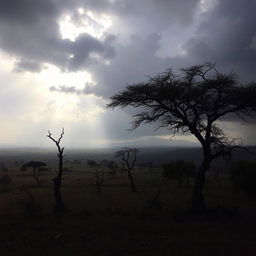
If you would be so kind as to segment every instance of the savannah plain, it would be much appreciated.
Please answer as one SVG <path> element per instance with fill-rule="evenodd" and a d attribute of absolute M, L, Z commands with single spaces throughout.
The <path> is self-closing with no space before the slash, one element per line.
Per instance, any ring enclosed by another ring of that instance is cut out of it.
<path fill-rule="evenodd" d="M 61 190 L 64 202 L 67 210 L 63 213 L 54 214 L 54 203 L 52 179 L 56 173 L 58 160 L 54 150 L 25 149 L 19 150 L 1 150 L 1 157 L 2 171 L 9 175 L 12 181 L 8 184 L 0 184 L 0 245 L 1 255 L 121 255 L 253 255 L 256 251 L 256 204 L 255 199 L 235 187 L 231 182 L 228 167 L 221 161 L 215 163 L 215 167 L 222 171 L 217 177 L 213 169 L 208 174 L 204 192 L 209 210 L 207 214 L 202 216 L 195 215 L 189 211 L 193 185 L 193 179 L 180 185 L 177 180 L 168 180 L 163 178 L 161 163 L 187 156 L 187 161 L 192 159 L 197 163 L 200 159 L 200 149 L 196 148 L 179 149 L 165 148 L 158 149 L 141 149 L 139 153 L 133 176 L 138 192 L 131 192 L 127 174 L 121 167 L 119 159 L 114 158 L 114 150 L 71 150 L 66 152 L 64 166 L 66 170 L 63 176 L 63 182 Z M 26 162 L 32 160 L 45 161 L 49 170 L 41 173 L 39 186 L 33 178 L 31 169 L 21 171 L 20 167 Z M 93 159 L 98 162 L 104 159 L 115 160 L 119 167 L 114 175 L 107 167 L 99 166 L 92 168 L 87 163 L 87 159 Z M 101 192 L 97 193 L 95 182 L 95 176 L 96 168 L 104 172 L 104 182 L 101 188 Z M 252 157 L 238 151 L 234 159 Z"/>

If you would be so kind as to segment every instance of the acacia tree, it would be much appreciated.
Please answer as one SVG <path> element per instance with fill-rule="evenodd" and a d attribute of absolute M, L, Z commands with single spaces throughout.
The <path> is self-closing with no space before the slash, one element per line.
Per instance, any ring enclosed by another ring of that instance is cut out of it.
<path fill-rule="evenodd" d="M 31 161 L 27 163 L 22 166 L 22 169 L 31 168 L 33 169 L 32 177 L 36 180 L 38 186 L 41 182 L 40 177 L 41 172 L 40 169 L 41 167 L 46 166 L 46 163 L 39 161 Z"/>
<path fill-rule="evenodd" d="M 115 155 L 117 157 L 121 157 L 121 159 L 123 162 L 125 169 L 127 172 L 130 183 L 132 193 L 137 191 L 133 178 L 133 172 L 132 172 L 136 162 L 137 158 L 138 149 L 134 148 L 129 148 L 125 147 L 121 150 L 116 152 Z"/>
<path fill-rule="evenodd" d="M 138 114 L 134 115 L 132 130 L 144 123 L 150 123 L 157 122 L 159 126 L 168 128 L 174 135 L 180 132 L 193 134 L 200 143 L 203 150 L 203 159 L 196 176 L 193 193 L 192 208 L 196 210 L 204 210 L 206 207 L 202 191 L 205 183 L 205 175 L 212 161 L 221 156 L 228 156 L 235 147 L 235 141 L 224 133 L 219 124 L 220 120 L 227 116 L 234 115 L 240 118 L 251 115 L 256 109 L 256 87 L 255 83 L 243 85 L 238 82 L 236 74 L 232 73 L 224 74 L 219 72 L 213 64 L 207 63 L 208 64 L 194 66 L 182 69 L 180 75 L 174 74 L 171 69 L 152 77 L 146 82 L 137 83 L 130 85 L 124 90 L 111 97 L 111 101 L 106 107 L 113 108 L 118 107 L 123 108 L 131 106 L 140 110 Z"/>
<path fill-rule="evenodd" d="M 56 145 L 58 150 L 58 154 L 57 154 L 59 161 L 58 167 L 58 171 L 57 176 L 53 178 L 54 189 L 55 205 L 55 211 L 57 212 L 61 212 L 65 210 L 65 206 L 63 200 L 62 201 L 61 189 L 63 170 L 63 160 L 64 156 L 63 151 L 64 153 L 64 147 L 61 147 L 60 144 L 62 137 L 63 139 L 64 133 L 64 128 L 62 128 L 62 131 L 60 136 L 57 140 L 53 138 L 51 133 L 48 130 L 48 135 L 45 136 L 49 137 Z"/>

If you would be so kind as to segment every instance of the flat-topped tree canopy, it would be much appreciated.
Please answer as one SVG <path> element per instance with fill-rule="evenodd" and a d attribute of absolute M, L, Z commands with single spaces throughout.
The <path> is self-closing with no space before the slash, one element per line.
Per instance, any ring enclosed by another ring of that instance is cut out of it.
<path fill-rule="evenodd" d="M 28 168 L 26 167 L 36 168 L 43 167 L 41 166 L 46 166 L 47 164 L 43 162 L 39 161 L 29 161 L 29 162 L 23 165 L 22 168 Z"/>
<path fill-rule="evenodd" d="M 229 155 L 236 146 L 233 139 L 226 135 L 220 127 L 218 121 L 228 117 L 237 118 L 243 118 L 254 115 L 256 108 L 256 83 L 252 83 L 244 85 L 239 82 L 235 73 L 224 74 L 218 71 L 214 64 L 209 63 L 182 69 L 180 74 L 177 75 L 170 69 L 153 77 L 150 77 L 147 82 L 142 82 L 129 85 L 122 91 L 111 97 L 111 100 L 107 107 L 112 108 L 118 107 L 123 108 L 130 106 L 138 108 L 139 112 L 134 115 L 132 130 L 144 123 L 158 123 L 160 127 L 165 127 L 171 131 L 174 135 L 179 132 L 193 134 L 202 146 L 203 150 L 204 158 L 196 179 L 195 190 L 199 195 L 196 200 L 200 197 L 201 202 L 196 202 L 200 208 L 204 203 L 201 192 L 203 187 L 205 172 L 209 169 L 211 161 L 220 156 Z"/>
<path fill-rule="evenodd" d="M 185 133 L 189 132 L 195 135 L 202 145 L 207 141 L 212 145 L 219 144 L 223 138 L 224 134 L 215 122 L 228 115 L 232 114 L 239 118 L 251 115 L 256 109 L 256 84 L 252 83 L 247 85 L 243 85 L 238 82 L 237 77 L 234 73 L 224 74 L 218 72 L 213 64 L 206 64 L 182 69 L 181 75 L 175 75 L 171 69 L 150 78 L 148 81 L 130 85 L 124 90 L 111 97 L 111 101 L 106 107 L 113 108 L 117 107 L 124 108 L 128 106 L 139 108 L 140 112 L 134 116 L 132 130 L 144 123 L 158 122 L 160 127 L 166 127 L 173 133 L 181 132 Z"/>

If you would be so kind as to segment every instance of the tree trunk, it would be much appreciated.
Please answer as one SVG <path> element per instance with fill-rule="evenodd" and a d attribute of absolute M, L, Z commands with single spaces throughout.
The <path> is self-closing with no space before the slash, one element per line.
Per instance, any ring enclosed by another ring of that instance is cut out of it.
<path fill-rule="evenodd" d="M 205 175 L 210 166 L 211 158 L 209 154 L 205 154 L 204 157 L 203 161 L 197 173 L 194 187 L 192 201 L 192 209 L 196 211 L 204 211 L 206 210 L 206 206 L 203 193 L 202 192 L 205 182 Z"/>
<path fill-rule="evenodd" d="M 97 193 L 100 193 L 101 191 L 101 185 L 102 185 L 99 175 L 99 173 L 96 174 L 96 179 Z"/>
<path fill-rule="evenodd" d="M 61 190 L 60 192 L 61 184 L 61 177 L 58 177 L 58 176 L 53 179 L 54 187 L 55 206 L 55 212 L 63 212 L 65 209 L 64 203 L 62 199 Z"/>
<path fill-rule="evenodd" d="M 132 192 L 136 192 L 137 190 L 134 183 L 133 177 L 130 170 L 128 170 L 128 176 L 130 183 Z"/>
<path fill-rule="evenodd" d="M 101 187 L 98 183 L 97 185 L 97 193 L 100 193 L 101 191 Z"/>
<path fill-rule="evenodd" d="M 53 180 L 54 186 L 54 195 L 56 203 L 55 206 L 55 212 L 63 212 L 65 211 L 65 207 L 64 203 L 62 199 L 61 190 L 62 177 L 63 171 L 63 155 L 61 152 L 58 154 L 59 160 L 59 168 L 57 178 L 56 176 Z"/>
<path fill-rule="evenodd" d="M 34 167 L 33 170 L 33 175 L 32 175 L 34 179 L 35 179 L 38 186 L 40 185 L 40 178 L 39 180 L 40 173 L 37 167 Z"/>

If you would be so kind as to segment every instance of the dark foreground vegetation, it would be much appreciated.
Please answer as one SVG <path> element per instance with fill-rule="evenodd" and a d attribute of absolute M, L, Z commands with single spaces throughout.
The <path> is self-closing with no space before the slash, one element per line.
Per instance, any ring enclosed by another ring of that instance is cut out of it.
<path fill-rule="evenodd" d="M 255 194 L 245 191 L 241 185 L 237 185 L 237 180 L 241 180 L 241 174 L 236 167 L 247 167 L 249 174 L 253 168 L 252 159 L 237 163 L 234 157 L 232 163 L 225 165 L 221 162 L 216 162 L 216 168 L 207 172 L 204 193 L 208 208 L 204 214 L 195 214 L 190 208 L 194 179 L 192 174 L 185 182 L 180 183 L 179 179 L 175 179 L 167 174 L 170 166 L 187 166 L 189 170 L 194 170 L 191 160 L 178 162 L 175 158 L 171 163 L 165 162 L 167 169 L 162 168 L 161 162 L 139 161 L 140 156 L 145 160 L 152 160 L 153 150 L 143 149 L 138 152 L 138 160 L 133 170 L 133 178 L 137 192 L 132 192 L 126 170 L 123 169 L 121 159 L 115 158 L 113 154 L 109 154 L 107 160 L 101 161 L 108 155 L 101 153 L 95 154 L 93 160 L 90 155 L 68 152 L 64 161 L 62 185 L 61 191 L 66 208 L 66 212 L 58 213 L 54 212 L 55 202 L 52 180 L 58 172 L 58 160 L 55 152 L 44 154 L 6 155 L 2 158 L 1 177 L 8 176 L 0 185 L 0 249 L 1 255 L 142 255 L 256 255 L 256 207 Z M 36 159 L 45 162 L 47 167 L 39 175 L 39 185 L 33 177 L 33 170 L 19 168 L 27 162 Z M 104 179 L 99 193 L 95 179 L 98 172 Z M 115 172 L 107 165 L 114 160 L 119 165 Z M 93 166 L 87 165 L 93 161 L 98 164 Z M 2 161 L 8 159 L 7 163 Z"/>

